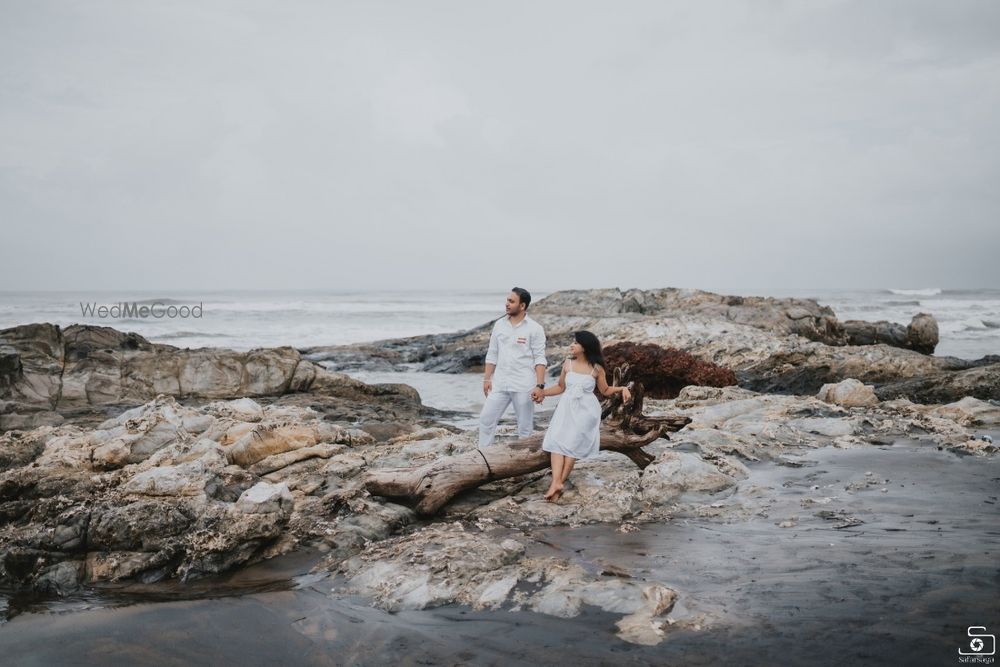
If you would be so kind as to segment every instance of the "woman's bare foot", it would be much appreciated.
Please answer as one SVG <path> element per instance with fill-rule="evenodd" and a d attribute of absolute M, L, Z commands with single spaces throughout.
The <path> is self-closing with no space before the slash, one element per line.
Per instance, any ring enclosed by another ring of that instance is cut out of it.
<path fill-rule="evenodd" d="M 558 500 L 561 496 L 563 492 L 563 485 L 554 486 L 551 486 L 549 492 L 545 494 L 545 499 L 551 502 Z"/>

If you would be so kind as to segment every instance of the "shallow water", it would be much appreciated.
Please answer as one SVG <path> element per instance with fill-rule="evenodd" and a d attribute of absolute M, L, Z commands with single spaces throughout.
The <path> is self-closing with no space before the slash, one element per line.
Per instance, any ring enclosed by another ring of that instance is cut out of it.
<path fill-rule="evenodd" d="M 485 399 L 482 390 L 482 375 L 478 373 L 447 374 L 424 372 L 393 372 L 347 371 L 348 375 L 367 383 L 402 383 L 410 385 L 417 390 L 424 405 L 441 410 L 454 411 L 456 414 L 442 420 L 457 426 L 470 429 L 478 428 L 478 415 L 482 408 Z M 535 405 L 536 429 L 547 423 L 558 402 L 559 396 L 546 398 L 542 405 Z M 501 421 L 502 425 L 516 425 L 513 407 L 509 407 Z M 550 378 L 546 382 L 551 385 L 554 381 Z"/>
<path fill-rule="evenodd" d="M 146 584 L 136 582 L 103 584 L 87 588 L 64 597 L 0 588 L 0 626 L 23 614 L 52 614 L 61 615 L 73 612 L 122 607 L 150 603 L 219 598 L 291 589 L 296 586 L 297 578 L 304 576 L 321 558 L 315 550 L 304 549 L 297 552 L 269 560 L 217 576 L 182 582 L 175 580 Z"/>
<path fill-rule="evenodd" d="M 391 614 L 371 607 L 361 598 L 329 593 L 335 581 L 306 574 L 316 557 L 309 553 L 280 558 L 219 580 L 92 591 L 78 598 L 33 603 L 0 628 L 0 648 L 7 664 L 262 664 L 498 664 L 746 665 L 953 664 L 970 624 L 1000 630 L 1000 459 L 958 456 L 917 440 L 841 451 L 831 447 L 807 452 L 791 465 L 754 464 L 741 490 L 755 485 L 784 490 L 766 515 L 743 520 L 683 517 L 625 532 L 610 524 L 533 529 L 532 554 L 572 558 L 599 577 L 612 563 L 614 576 L 661 582 L 679 591 L 673 618 L 709 617 L 705 630 L 675 632 L 657 647 L 633 646 L 614 636 L 617 615 L 591 609 L 569 620 L 527 612 L 479 612 L 457 605 Z M 817 513 L 828 509 L 865 522 L 842 530 Z M 850 493 L 844 487 L 866 479 L 879 482 Z M 796 516 L 794 528 L 778 526 Z M 719 502 L 740 503 L 739 494 Z"/>

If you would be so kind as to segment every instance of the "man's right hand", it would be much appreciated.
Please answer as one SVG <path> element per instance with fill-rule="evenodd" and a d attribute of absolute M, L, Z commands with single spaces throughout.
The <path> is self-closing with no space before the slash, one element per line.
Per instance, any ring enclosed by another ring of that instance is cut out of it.
<path fill-rule="evenodd" d="M 483 387 L 484 395 L 488 397 L 489 394 L 492 390 L 492 381 L 489 379 L 485 379 L 483 383 Z"/>

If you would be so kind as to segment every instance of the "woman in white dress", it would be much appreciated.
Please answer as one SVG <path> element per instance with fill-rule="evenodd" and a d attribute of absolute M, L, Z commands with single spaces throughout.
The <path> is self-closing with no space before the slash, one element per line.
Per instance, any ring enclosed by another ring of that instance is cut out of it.
<path fill-rule="evenodd" d="M 601 405 L 594 392 L 595 386 L 605 397 L 621 392 L 626 403 L 632 399 L 627 387 L 608 386 L 604 361 L 599 340 L 594 334 L 588 331 L 579 331 L 574 333 L 574 341 L 571 345 L 557 385 L 543 390 L 543 397 L 564 394 L 556 408 L 544 438 L 542 448 L 551 454 L 552 482 L 544 497 L 547 501 L 556 501 L 561 497 L 565 483 L 577 460 L 593 457 L 599 452 L 600 443 Z"/>

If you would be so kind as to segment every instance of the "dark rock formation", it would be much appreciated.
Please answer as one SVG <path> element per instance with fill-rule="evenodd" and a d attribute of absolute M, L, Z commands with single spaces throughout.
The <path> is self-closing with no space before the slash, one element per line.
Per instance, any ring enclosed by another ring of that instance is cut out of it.
<path fill-rule="evenodd" d="M 883 400 L 903 398 L 922 403 L 946 403 L 960 397 L 972 397 L 984 400 L 997 400 L 1000 395 L 1000 362 L 951 372 L 940 372 L 884 384 L 876 389 L 876 395 Z"/>
<path fill-rule="evenodd" d="M 337 371 L 367 370 L 372 371 L 390 371 L 421 370 L 429 372 L 458 373 L 479 370 L 483 367 L 492 324 L 491 322 L 472 329 L 453 333 L 427 335 L 340 346 L 317 346 L 299 349 L 306 360 L 323 363 L 325 367 Z"/>
<path fill-rule="evenodd" d="M 846 320 L 843 324 L 850 345 L 866 345 L 885 344 L 897 347 L 915 350 L 924 354 L 932 354 L 939 341 L 938 325 L 934 316 L 924 313 L 920 313 L 912 318 L 911 324 L 905 326 L 900 324 L 884 321 L 871 322 L 856 320 Z"/>

